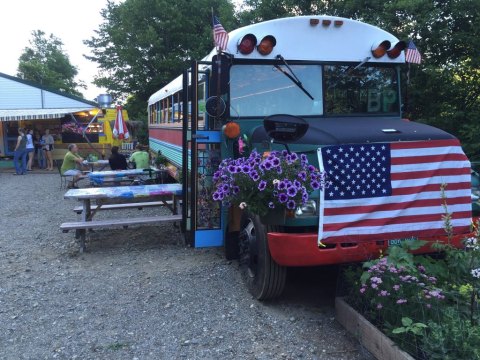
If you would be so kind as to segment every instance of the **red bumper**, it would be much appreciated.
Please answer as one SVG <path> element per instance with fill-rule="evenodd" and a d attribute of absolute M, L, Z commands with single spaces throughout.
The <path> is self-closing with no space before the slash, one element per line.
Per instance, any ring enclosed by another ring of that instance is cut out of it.
<path fill-rule="evenodd" d="M 376 241 L 356 243 L 339 242 L 326 244 L 326 247 L 319 248 L 317 244 L 317 233 L 301 233 L 297 234 L 287 233 L 278 233 L 272 232 L 267 234 L 269 249 L 272 257 L 279 265 L 286 266 L 316 266 L 356 262 L 360 262 L 371 259 L 378 258 L 381 253 L 385 253 L 388 247 L 388 241 Z M 460 248 L 462 240 L 472 234 L 461 234 L 455 236 L 452 240 L 452 245 Z M 446 237 L 436 237 L 434 238 L 422 239 L 433 243 L 438 241 L 443 243 L 447 242 Z M 424 253 L 433 252 L 428 244 L 414 252 L 416 253 Z"/>

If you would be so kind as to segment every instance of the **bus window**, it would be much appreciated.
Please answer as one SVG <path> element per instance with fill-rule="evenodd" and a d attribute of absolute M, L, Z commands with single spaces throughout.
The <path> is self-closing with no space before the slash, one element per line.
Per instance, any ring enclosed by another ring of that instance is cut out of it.
<path fill-rule="evenodd" d="M 321 65 L 289 65 L 306 90 L 313 96 L 314 100 L 310 99 L 307 95 L 284 74 L 271 65 L 236 65 L 231 67 L 230 74 L 230 102 L 233 113 L 240 117 L 258 116 L 262 117 L 280 113 L 305 116 L 314 115 L 320 115 L 324 112 L 322 108 Z"/>
<path fill-rule="evenodd" d="M 325 115 L 332 115 L 375 114 L 399 114 L 399 102 L 397 78 L 397 74 L 395 68 L 368 66 L 356 68 L 354 66 L 342 65 L 324 65 L 325 97 Z"/>

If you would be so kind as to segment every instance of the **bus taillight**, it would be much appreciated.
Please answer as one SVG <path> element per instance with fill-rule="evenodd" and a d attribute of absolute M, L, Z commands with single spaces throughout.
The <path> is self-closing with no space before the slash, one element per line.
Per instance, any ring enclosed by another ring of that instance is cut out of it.
<path fill-rule="evenodd" d="M 267 35 L 262 39 L 260 43 L 257 47 L 258 52 L 262 55 L 269 55 L 272 51 L 276 44 L 276 38 L 270 35 Z"/>
<path fill-rule="evenodd" d="M 237 45 L 237 48 L 240 53 L 244 55 L 247 55 L 253 52 L 257 43 L 257 38 L 252 34 L 247 34 L 241 39 Z"/>
<path fill-rule="evenodd" d="M 372 54 L 375 58 L 379 58 L 383 56 L 387 51 L 390 47 L 391 45 L 390 41 L 386 40 L 385 40 L 380 43 L 381 44 L 375 45 L 373 45 L 371 50 Z"/>
<path fill-rule="evenodd" d="M 387 54 L 389 58 L 393 59 L 397 58 L 400 54 L 406 47 L 406 42 L 404 41 L 399 41 L 393 48 L 387 51 Z"/>

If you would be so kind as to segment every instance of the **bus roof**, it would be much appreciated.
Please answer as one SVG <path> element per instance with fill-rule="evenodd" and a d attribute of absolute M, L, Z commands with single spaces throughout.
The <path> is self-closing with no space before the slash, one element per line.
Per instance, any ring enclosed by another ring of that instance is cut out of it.
<path fill-rule="evenodd" d="M 249 25 L 230 32 L 226 52 L 231 54 L 238 59 L 273 60 L 279 55 L 288 60 L 334 62 L 361 62 L 366 61 L 370 63 L 405 63 L 404 51 L 397 57 L 392 59 L 386 54 L 378 58 L 372 57 L 372 48 L 384 41 L 389 41 L 392 47 L 400 41 L 397 37 L 375 26 L 358 21 L 344 18 L 328 16 L 300 16 L 296 17 L 282 18 Z M 237 44 L 246 34 L 254 34 L 259 43 L 266 36 L 274 36 L 277 43 L 269 55 L 262 55 L 256 50 L 246 55 L 240 53 L 237 49 Z M 182 75 L 151 96 L 149 100 L 149 105 L 154 103 L 160 99 L 179 91 L 182 87 Z M 216 53 L 215 49 L 203 59 L 209 61 Z"/>

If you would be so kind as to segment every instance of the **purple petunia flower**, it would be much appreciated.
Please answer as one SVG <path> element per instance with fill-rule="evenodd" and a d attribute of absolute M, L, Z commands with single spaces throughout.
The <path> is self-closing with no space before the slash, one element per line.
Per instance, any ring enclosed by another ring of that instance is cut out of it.
<path fill-rule="evenodd" d="M 289 200 L 287 203 L 287 208 L 292 210 L 296 208 L 296 204 L 294 200 Z"/>
<path fill-rule="evenodd" d="M 311 184 L 310 184 L 313 189 L 316 190 L 320 188 L 320 183 L 317 181 L 312 181 Z"/>
<path fill-rule="evenodd" d="M 232 191 L 234 195 L 235 195 L 239 193 L 240 189 L 238 186 L 233 186 Z"/>
<path fill-rule="evenodd" d="M 298 179 L 299 178 L 303 181 L 305 181 L 307 177 L 307 175 L 305 171 L 301 171 L 298 175 Z"/>
<path fill-rule="evenodd" d="M 284 203 L 287 202 L 288 198 L 288 197 L 285 193 L 281 193 L 280 195 L 279 193 L 278 199 L 280 203 Z"/>
<path fill-rule="evenodd" d="M 269 208 L 271 209 L 275 208 L 275 206 L 273 202 L 269 202 L 268 205 Z"/>
<path fill-rule="evenodd" d="M 213 200 L 217 201 L 220 200 L 219 194 L 218 192 L 214 192 L 213 195 Z"/>
<path fill-rule="evenodd" d="M 276 167 L 280 166 L 281 162 L 279 158 L 275 157 L 276 158 L 272 159 L 272 164 L 275 168 Z"/>
<path fill-rule="evenodd" d="M 289 186 L 287 189 L 287 193 L 289 197 L 293 197 L 297 194 L 297 190 L 295 186 Z"/>
<path fill-rule="evenodd" d="M 277 189 L 280 190 L 285 190 L 287 186 L 285 181 L 280 181 L 277 185 Z"/>
<path fill-rule="evenodd" d="M 263 165 L 264 165 L 265 170 L 269 170 L 271 169 L 273 165 L 272 166 L 272 162 L 267 160 L 268 161 L 264 161 Z"/>
<path fill-rule="evenodd" d="M 258 189 L 261 191 L 265 190 L 267 183 L 266 181 L 262 180 L 261 180 L 258 185 Z"/>

